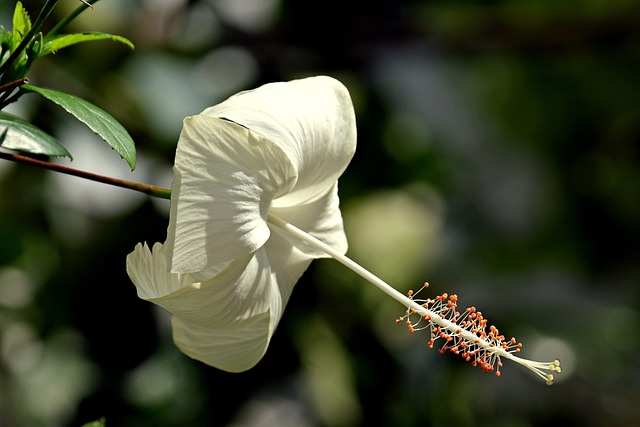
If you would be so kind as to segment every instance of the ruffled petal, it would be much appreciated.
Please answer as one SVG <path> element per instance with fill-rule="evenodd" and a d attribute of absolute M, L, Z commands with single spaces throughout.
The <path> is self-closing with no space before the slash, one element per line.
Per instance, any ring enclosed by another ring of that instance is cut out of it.
<path fill-rule="evenodd" d="M 239 372 L 252 368 L 264 355 L 295 284 L 311 262 L 311 258 L 290 245 L 286 240 L 274 235 L 265 246 L 252 255 L 236 259 L 215 277 L 205 282 L 193 282 L 190 276 L 166 272 L 167 259 L 162 244 L 156 243 L 151 252 L 146 245 L 139 245 L 127 258 L 127 270 L 138 291 L 139 296 L 162 307 L 173 314 L 172 322 L 174 343 L 187 355 L 212 366 L 231 372 Z"/>
<path fill-rule="evenodd" d="M 238 316 L 231 322 L 224 321 L 203 323 L 197 322 L 188 322 L 177 316 L 172 319 L 174 343 L 186 354 L 192 358 L 207 364 L 229 372 L 241 372 L 249 369 L 256 365 L 264 355 L 283 313 L 284 308 L 296 283 L 310 264 L 311 258 L 291 245 L 288 241 L 274 234 L 263 248 L 259 250 L 246 271 L 240 279 L 239 284 L 249 283 L 257 288 L 270 287 L 273 293 L 269 296 L 270 305 L 265 312 L 245 307 L 251 316 Z M 234 305 L 237 301 L 228 296 L 218 305 Z M 255 303 L 256 295 L 247 295 L 247 301 Z M 257 272 L 270 271 L 266 276 Z"/>
<path fill-rule="evenodd" d="M 295 186 L 286 194 L 281 196 L 279 204 L 290 206 L 306 203 L 324 194 L 344 171 L 354 154 L 356 145 L 356 127 L 355 114 L 350 96 L 345 86 L 337 80 L 326 76 L 318 76 L 294 81 L 267 84 L 254 90 L 242 92 L 217 105 L 204 110 L 202 114 L 228 119 L 252 130 L 277 144 L 287 155 L 297 171 L 298 180 Z"/>
<path fill-rule="evenodd" d="M 136 287 L 138 297 L 145 300 L 150 300 L 164 296 L 180 289 L 186 283 L 183 276 L 176 274 L 167 274 L 168 270 L 168 261 L 165 254 L 165 247 L 160 243 L 155 243 L 151 251 L 146 242 L 143 244 L 139 243 L 135 246 L 134 251 L 129 254 L 126 259 L 126 270 L 130 278 Z"/>
<path fill-rule="evenodd" d="M 210 116 L 199 115 L 186 118 L 178 144 L 174 168 L 175 176 L 172 186 L 172 202 L 166 243 L 171 254 L 170 267 L 172 272 L 183 274 L 189 273 L 198 281 L 205 280 L 226 266 L 227 261 L 255 252 L 269 238 L 269 230 L 265 222 L 272 199 L 287 192 L 295 184 L 297 176 L 287 156 L 278 146 L 240 125 Z"/>

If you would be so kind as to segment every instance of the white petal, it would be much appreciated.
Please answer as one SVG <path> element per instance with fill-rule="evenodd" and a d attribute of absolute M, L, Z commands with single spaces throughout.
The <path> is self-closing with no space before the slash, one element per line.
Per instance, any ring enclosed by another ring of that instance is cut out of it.
<path fill-rule="evenodd" d="M 252 368 L 262 358 L 275 331 L 294 285 L 312 260 L 277 236 L 273 236 L 264 247 L 259 250 L 244 269 L 235 268 L 234 263 L 218 277 L 201 284 L 197 291 L 181 294 L 178 301 L 157 301 L 164 306 L 170 306 L 174 316 L 172 323 L 174 342 L 188 356 L 212 366 L 231 372 L 239 372 Z"/>
<path fill-rule="evenodd" d="M 127 259 L 127 270 L 138 291 L 139 296 L 160 306 L 174 315 L 172 319 L 174 342 L 187 355 L 217 368 L 232 372 L 240 372 L 251 368 L 261 359 L 275 330 L 294 285 L 312 260 L 278 236 L 273 236 L 266 245 L 253 255 L 236 259 L 228 267 L 215 277 L 203 283 L 193 283 L 188 275 L 184 276 L 166 271 L 167 260 L 161 244 L 155 244 L 152 253 L 146 245 L 139 245 Z"/>
<path fill-rule="evenodd" d="M 264 333 L 269 329 L 270 313 L 267 312 L 242 321 L 235 329 L 213 329 L 190 323 L 185 323 L 175 316 L 172 318 L 173 338 L 175 344 L 183 353 L 196 360 L 225 371 L 235 373 L 245 371 L 253 367 L 259 362 L 266 352 L 270 338 L 270 334 Z"/>
<path fill-rule="evenodd" d="M 222 310 L 222 314 L 230 317 L 233 321 L 227 323 L 222 315 L 216 320 L 210 319 L 206 322 L 186 321 L 177 315 L 172 319 L 174 343 L 187 355 L 206 364 L 231 372 L 241 372 L 251 368 L 260 361 L 267 349 L 271 338 L 278 324 L 294 286 L 311 261 L 309 257 L 290 245 L 286 240 L 274 235 L 257 253 L 239 280 L 238 285 L 255 290 L 270 289 L 272 293 L 263 297 L 271 303 L 268 307 L 260 305 L 253 307 L 261 299 L 260 295 L 247 294 L 239 297 L 248 304 L 242 308 L 247 315 L 235 316 L 229 306 L 240 306 L 237 295 L 227 295 L 216 302 L 216 306 L 208 309 L 215 311 Z M 219 284 L 215 278 L 210 283 L 202 284 L 202 290 L 226 286 Z M 212 297 L 204 294 L 195 298 L 208 300 Z M 273 269 L 268 266 L 278 266 Z"/>
<path fill-rule="evenodd" d="M 265 220 L 273 198 L 288 191 L 295 183 L 296 175 L 287 157 L 278 146 L 238 124 L 208 116 L 199 115 L 186 118 L 177 149 L 174 168 L 175 178 L 172 187 L 171 211 L 166 243 L 172 256 L 170 264 L 171 271 L 182 274 L 189 273 L 198 281 L 209 279 L 216 267 L 238 257 L 250 254 L 262 246 L 270 235 Z"/>
<path fill-rule="evenodd" d="M 138 243 L 133 252 L 128 255 L 126 259 L 126 270 L 137 289 L 138 297 L 145 300 L 149 300 L 161 297 L 180 289 L 184 283 L 180 276 L 176 274 L 167 274 L 168 270 L 168 264 L 163 245 L 155 242 L 152 252 L 146 243 L 142 244 Z"/>
<path fill-rule="evenodd" d="M 262 135 L 276 144 L 287 154 L 297 171 L 298 180 L 294 188 L 280 199 L 280 204 L 292 206 L 309 201 L 325 193 L 334 183 L 346 168 L 356 149 L 356 128 L 355 115 L 351 99 L 347 89 L 338 81 L 325 75 L 287 82 L 271 83 L 260 87 L 254 90 L 242 92 L 215 106 L 206 109 L 203 114 L 224 118 L 240 124 Z"/>
<path fill-rule="evenodd" d="M 288 302 L 294 287 L 313 259 L 318 257 L 306 248 L 300 246 L 298 241 L 294 246 L 288 238 L 290 236 L 283 237 L 280 233 L 274 232 L 264 247 L 270 266 L 273 275 L 276 279 L 282 300 L 283 306 Z"/>
<path fill-rule="evenodd" d="M 344 230 L 342 217 L 339 207 L 338 186 L 337 181 L 325 195 L 309 203 L 292 207 L 279 207 L 276 199 L 270 211 L 274 215 L 301 229 L 344 254 L 348 248 L 347 239 Z M 282 237 L 311 257 L 316 258 L 324 258 L 329 256 L 316 248 L 302 243 L 295 237 L 282 233 Z M 277 227 L 271 230 L 279 231 Z"/>

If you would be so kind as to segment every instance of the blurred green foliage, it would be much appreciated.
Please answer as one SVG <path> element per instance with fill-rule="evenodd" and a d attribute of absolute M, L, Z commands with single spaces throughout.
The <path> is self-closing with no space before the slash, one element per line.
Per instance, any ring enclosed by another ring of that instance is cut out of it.
<path fill-rule="evenodd" d="M 360 140 L 356 157 L 339 183 L 351 257 L 403 291 L 431 282 L 430 293 L 459 293 L 461 305 L 476 305 L 501 331 L 524 342 L 523 356 L 536 359 L 562 358 L 564 371 L 550 388 L 517 366 L 505 362 L 501 378 L 488 376 L 452 356 L 426 349 L 427 336 L 410 335 L 393 320 L 405 310 L 331 260 L 316 261 L 297 286 L 267 354 L 257 367 L 243 374 L 227 374 L 188 359 L 172 344 L 166 315 L 138 298 L 124 270 L 124 259 L 138 241 L 164 241 L 168 215 L 167 202 L 7 162 L 0 163 L 0 427 L 77 426 L 105 417 L 107 426 L 457 426 L 636 425 L 640 422 L 638 349 L 640 262 L 640 4 L 627 0 L 351 1 L 300 2 L 291 0 L 102 0 L 73 24 L 73 31 L 95 30 L 122 35 L 136 44 L 136 51 L 104 41 L 59 52 L 36 63 L 29 76 L 33 84 L 65 90 L 99 105 L 123 123 L 138 145 L 138 169 L 133 173 L 91 134 L 42 101 L 26 96 L 11 108 L 63 141 L 74 155 L 73 167 L 168 187 L 174 151 L 182 119 L 237 92 L 266 82 L 327 73 L 343 81 L 354 96 Z M 12 2 L 0 3 L 0 23 L 10 22 Z M 55 12 L 60 18 L 76 5 L 74 0 L 61 0 Z M 42 1 L 23 1 L 28 11 L 38 10 Z"/>

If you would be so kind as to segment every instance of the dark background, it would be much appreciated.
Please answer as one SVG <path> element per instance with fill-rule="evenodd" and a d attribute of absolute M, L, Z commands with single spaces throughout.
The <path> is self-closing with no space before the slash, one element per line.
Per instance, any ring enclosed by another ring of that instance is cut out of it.
<path fill-rule="evenodd" d="M 168 202 L 8 162 L 0 163 L 0 427 L 76 426 L 106 416 L 108 426 L 493 426 L 640 426 L 639 302 L 640 260 L 640 4 L 628 0 L 442 1 L 147 0 L 101 0 L 68 31 L 105 31 L 129 37 L 137 48 L 99 41 L 64 50 L 37 62 L 29 76 L 32 83 L 82 96 L 113 114 L 132 133 L 139 151 L 138 167 L 134 173 L 94 135 L 55 106 L 29 94 L 10 110 L 59 137 L 75 157 L 55 161 L 85 170 L 169 187 L 171 166 L 182 119 L 237 92 L 265 83 L 319 74 L 335 76 L 349 88 L 355 104 L 359 131 L 357 155 L 339 182 L 350 256 L 403 292 L 429 280 L 428 296 L 457 292 L 462 306 L 475 305 L 503 332 L 524 342 L 523 356 L 544 360 L 560 357 L 564 370 L 550 388 L 521 367 L 505 361 L 501 378 L 485 374 L 451 354 L 441 356 L 426 347 L 427 335 L 411 334 L 393 322 L 405 309 L 334 261 L 315 261 L 298 284 L 264 360 L 242 375 L 222 372 L 187 358 L 172 343 L 166 314 L 138 298 L 123 265 L 137 241 L 164 241 L 168 217 Z M 14 1 L 0 3 L 0 22 L 9 29 Z M 58 19 L 78 4 L 75 0 L 61 0 L 54 11 Z M 34 19 L 44 1 L 23 1 Z"/>

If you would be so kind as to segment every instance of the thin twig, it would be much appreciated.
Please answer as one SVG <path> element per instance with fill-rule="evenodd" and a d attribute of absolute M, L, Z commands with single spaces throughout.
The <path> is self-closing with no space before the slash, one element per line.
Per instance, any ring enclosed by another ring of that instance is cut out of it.
<path fill-rule="evenodd" d="M 0 93 L 7 92 L 5 91 L 10 91 L 20 86 L 29 82 L 29 79 L 26 77 L 19 79 L 5 84 L 0 86 Z"/>
<path fill-rule="evenodd" d="M 4 151 L 0 151 L 0 158 L 20 163 L 38 167 L 102 183 L 141 192 L 157 198 L 170 199 L 171 193 L 170 189 L 155 186 L 136 182 L 118 179 L 76 169 L 18 154 L 10 153 Z"/>

